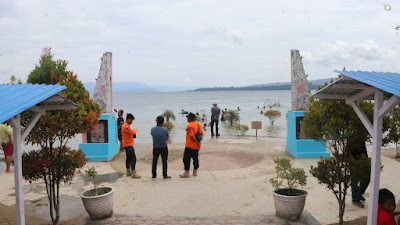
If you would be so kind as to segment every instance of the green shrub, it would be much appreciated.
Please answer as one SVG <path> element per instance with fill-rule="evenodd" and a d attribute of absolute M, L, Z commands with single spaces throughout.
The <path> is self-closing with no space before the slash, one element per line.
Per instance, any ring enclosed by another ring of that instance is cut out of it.
<path fill-rule="evenodd" d="M 243 137 L 248 130 L 249 129 L 247 125 L 242 124 L 238 124 L 235 126 L 236 130 L 240 131 L 240 132 Z"/>
<path fill-rule="evenodd" d="M 226 113 L 225 117 L 225 121 L 229 121 L 230 125 L 233 125 L 233 123 L 241 121 L 240 120 L 239 112 L 235 110 L 228 110 Z"/>

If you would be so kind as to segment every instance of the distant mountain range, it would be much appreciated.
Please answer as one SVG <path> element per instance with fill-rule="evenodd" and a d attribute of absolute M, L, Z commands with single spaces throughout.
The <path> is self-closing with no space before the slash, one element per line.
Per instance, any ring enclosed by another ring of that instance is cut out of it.
<path fill-rule="evenodd" d="M 148 92 L 168 92 L 185 91 L 196 88 L 197 87 L 193 87 L 171 86 L 166 86 L 150 85 L 142 83 L 136 82 L 113 82 L 113 93 L 127 93 Z M 84 85 L 87 91 L 88 90 L 91 95 L 94 91 L 96 83 L 94 82 L 89 82 L 84 84 Z"/>
<path fill-rule="evenodd" d="M 150 85 L 142 83 L 136 82 L 113 82 L 113 93 L 126 93 L 149 92 L 168 92 L 191 91 L 202 91 L 235 90 L 291 90 L 291 82 L 280 82 L 263 84 L 259 84 L 240 87 L 216 87 L 202 88 L 192 87 L 174 86 L 170 86 Z M 323 85 L 326 82 L 330 82 L 331 78 L 327 79 L 321 79 L 309 81 L 310 89 L 317 89 L 319 85 Z M 95 88 L 96 82 L 89 82 L 84 84 L 85 88 L 89 91 L 90 94 L 93 94 Z"/>
<path fill-rule="evenodd" d="M 274 82 L 276 83 L 259 84 L 246 86 L 238 87 L 223 87 L 199 88 L 192 91 L 216 91 L 237 90 L 290 90 L 291 88 L 291 82 Z M 333 78 L 327 78 L 329 79 L 324 79 L 312 80 L 308 82 L 310 87 L 310 89 L 314 90 L 323 85 L 327 82 L 329 83 Z"/>

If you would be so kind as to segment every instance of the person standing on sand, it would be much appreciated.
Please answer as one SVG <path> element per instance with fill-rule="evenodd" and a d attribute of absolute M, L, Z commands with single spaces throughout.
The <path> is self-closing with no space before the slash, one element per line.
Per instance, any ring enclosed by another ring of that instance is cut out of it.
<path fill-rule="evenodd" d="M 352 177 L 351 181 L 351 185 L 352 199 L 353 204 L 361 208 L 364 208 L 364 203 L 361 203 L 366 200 L 363 196 L 369 184 L 370 180 L 370 168 L 369 170 L 363 171 L 362 177 Z M 348 139 L 347 144 L 347 149 L 350 154 L 351 158 L 351 160 L 359 160 L 363 157 L 368 158 L 368 154 L 366 148 L 365 140 L 362 138 L 356 137 L 352 137 Z M 350 173 L 354 173 L 354 171 L 350 170 Z M 360 175 L 362 174 L 357 174 Z"/>
<path fill-rule="evenodd" d="M 213 107 L 211 109 L 211 136 L 214 136 L 213 128 L 215 123 L 216 131 L 216 136 L 220 136 L 218 132 L 218 125 L 219 121 L 220 109 L 221 108 L 217 107 L 217 103 L 213 103 Z"/>
<path fill-rule="evenodd" d="M 122 126 L 124 123 L 123 115 L 124 111 L 122 109 L 118 111 L 117 125 L 118 135 L 118 139 L 120 142 L 120 147 L 119 151 L 122 152 L 124 151 L 124 149 L 122 145 L 122 134 L 121 130 Z"/>
<path fill-rule="evenodd" d="M 134 135 L 136 135 L 137 131 L 137 129 L 131 129 L 130 126 L 134 120 L 134 116 L 132 114 L 128 113 L 126 117 L 126 121 L 122 126 L 121 131 L 122 129 L 122 138 L 123 146 L 126 152 L 126 160 L 127 176 L 131 176 L 132 178 L 137 179 L 142 178 L 136 172 L 135 168 L 136 162 L 136 157 L 134 147 Z"/>
<path fill-rule="evenodd" d="M 156 120 L 156 126 L 151 129 L 151 134 L 153 138 L 153 152 L 152 173 L 152 178 L 155 179 L 157 175 L 157 164 L 159 156 L 161 155 L 162 163 L 163 167 L 162 172 L 163 170 L 163 179 L 169 179 L 172 177 L 167 175 L 167 167 L 168 153 L 168 149 L 167 142 L 169 138 L 168 130 L 167 128 L 163 126 L 164 120 L 163 116 L 158 116 Z"/>
<path fill-rule="evenodd" d="M 10 169 L 13 158 L 13 149 L 12 140 L 13 142 L 12 135 L 12 129 L 10 125 L 4 124 L 0 124 L 0 134 L 1 144 L 5 157 L 6 169 L 6 173 L 10 173 L 14 172 Z"/>
<path fill-rule="evenodd" d="M 204 134 L 204 133 L 200 124 L 196 122 L 195 121 L 196 117 L 194 113 L 190 113 L 186 116 L 189 124 L 187 125 L 186 132 L 186 138 L 185 149 L 183 159 L 184 167 L 185 171 L 184 173 L 179 175 L 181 178 L 189 178 L 190 176 L 189 172 L 190 168 L 190 162 L 193 157 L 193 165 L 194 167 L 193 172 L 193 176 L 197 177 L 197 171 L 199 167 L 199 159 L 198 159 L 200 147 L 201 147 L 201 141 L 203 140 Z M 201 136 L 199 140 L 196 139 L 196 135 L 198 131 L 199 130 L 200 130 Z"/>

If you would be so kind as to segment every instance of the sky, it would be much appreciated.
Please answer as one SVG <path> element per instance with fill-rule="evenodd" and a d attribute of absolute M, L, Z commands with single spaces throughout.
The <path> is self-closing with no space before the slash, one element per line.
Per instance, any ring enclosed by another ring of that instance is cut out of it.
<path fill-rule="evenodd" d="M 255 0 L 126 0 L 119 1 L 81 0 L 61 1 L 47 0 L 0 0 L 0 83 L 8 82 L 10 76 L 14 75 L 24 81 L 38 63 L 43 47 L 51 47 L 55 59 L 69 60 L 68 69 L 77 74 L 79 79 L 84 82 L 94 82 L 100 67 L 100 58 L 104 52 L 113 52 L 113 82 L 138 82 L 153 85 L 198 87 L 237 86 L 290 81 L 290 49 L 298 49 L 303 59 L 304 68 L 309 80 L 337 77 L 333 69 L 360 70 L 391 72 L 400 72 L 400 36 L 395 28 L 400 25 L 400 0 L 300 0 L 285 0 L 277 1 Z M 390 4 L 391 10 L 385 10 L 384 4 Z"/>

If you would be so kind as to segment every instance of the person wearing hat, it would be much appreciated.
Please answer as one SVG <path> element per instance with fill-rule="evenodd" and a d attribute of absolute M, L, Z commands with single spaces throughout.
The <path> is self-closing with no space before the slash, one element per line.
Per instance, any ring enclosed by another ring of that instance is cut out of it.
<path fill-rule="evenodd" d="M 123 146 L 126 152 L 126 160 L 127 176 L 131 176 L 132 178 L 137 179 L 142 178 L 136 172 L 135 168 L 136 162 L 136 157 L 134 147 L 134 135 L 136 135 L 137 131 L 137 129 L 131 129 L 130 126 L 134 120 L 134 116 L 132 114 L 128 113 L 126 117 L 126 122 L 123 124 L 121 129 L 122 133 L 122 138 Z"/>
<path fill-rule="evenodd" d="M 217 107 L 217 103 L 213 103 L 213 107 L 211 109 L 211 136 L 214 136 L 214 130 L 213 128 L 215 123 L 216 136 L 220 136 L 218 132 L 218 125 L 219 121 L 220 109 L 221 108 Z"/>
<path fill-rule="evenodd" d="M 158 116 L 156 119 L 156 123 L 157 125 L 151 129 L 151 134 L 153 138 L 153 152 L 152 173 L 152 179 L 156 178 L 157 174 L 157 165 L 159 156 L 161 155 L 162 163 L 163 178 L 165 179 L 169 179 L 172 177 L 167 175 L 167 167 L 168 151 L 167 142 L 169 138 L 168 130 L 167 128 L 163 126 L 164 120 L 163 116 Z"/>
<path fill-rule="evenodd" d="M 190 176 L 189 172 L 191 159 L 193 159 L 193 165 L 194 167 L 193 172 L 193 176 L 197 176 L 197 171 L 199 167 L 199 160 L 198 158 L 199 152 L 204 135 L 204 133 L 200 124 L 195 121 L 196 119 L 196 115 L 192 113 L 190 113 L 186 116 L 189 124 L 188 123 L 186 130 L 186 138 L 185 149 L 183 159 L 184 167 L 185 171 L 184 173 L 179 175 L 181 178 L 189 178 Z M 200 130 L 201 136 L 199 139 L 196 139 L 196 135 Z"/>

